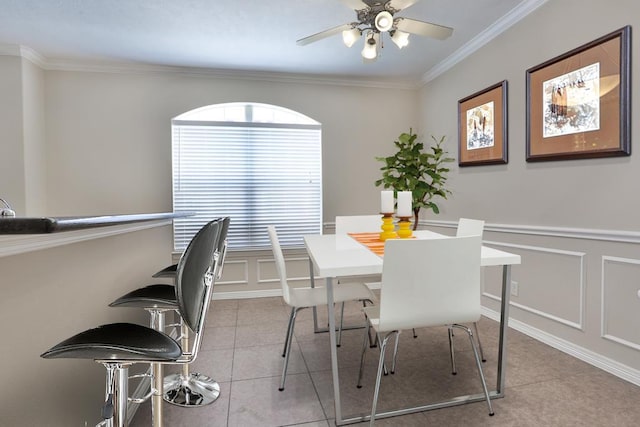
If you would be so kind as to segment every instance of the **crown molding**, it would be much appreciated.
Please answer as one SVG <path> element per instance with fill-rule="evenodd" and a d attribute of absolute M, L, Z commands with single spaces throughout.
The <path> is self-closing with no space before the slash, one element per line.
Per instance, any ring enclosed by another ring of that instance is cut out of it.
<path fill-rule="evenodd" d="M 26 46 L 19 45 L 5 44 L 0 44 L 0 56 L 15 56 L 23 58 L 28 60 L 34 64 L 41 68 L 46 68 L 46 58 L 34 50 Z"/>
<path fill-rule="evenodd" d="M 444 73 L 463 60 L 475 52 L 535 10 L 547 2 L 549 0 L 523 0 L 521 3 L 487 28 L 448 57 L 429 70 L 422 77 L 421 82 L 422 86 Z"/>
<path fill-rule="evenodd" d="M 362 77 L 336 76 L 326 76 L 307 74 L 279 73 L 239 70 L 156 65 L 131 62 L 104 62 L 51 58 L 47 58 L 29 47 L 18 45 L 0 44 L 0 56 L 14 56 L 21 57 L 30 61 L 41 68 L 48 71 L 66 71 L 129 74 L 171 74 L 200 77 L 241 80 L 261 81 L 275 83 L 312 84 L 404 90 L 414 90 L 420 87 L 420 82 L 415 80 L 389 79 L 379 79 Z"/>
<path fill-rule="evenodd" d="M 171 66 L 135 63 L 82 61 L 61 59 L 48 59 L 43 67 L 47 70 L 91 72 L 134 74 L 174 74 L 188 76 L 272 82 L 270 83 L 290 83 L 313 84 L 376 88 L 413 90 L 419 87 L 419 82 L 404 80 L 364 78 L 360 76 L 356 77 L 342 76 L 325 76 L 309 74 L 278 73 L 257 71 Z"/>
<path fill-rule="evenodd" d="M 172 74 L 188 76 L 241 80 L 261 81 L 275 83 L 313 84 L 387 89 L 412 90 L 419 88 L 420 84 L 414 80 L 391 79 L 379 79 L 362 77 L 336 76 L 326 76 L 307 74 L 279 73 L 241 70 L 170 66 L 157 65 L 128 62 L 103 62 L 50 58 L 45 57 L 29 47 L 18 45 L 0 44 L 0 56 L 17 56 L 28 60 L 43 69 L 49 71 L 66 71 L 131 74 Z"/>

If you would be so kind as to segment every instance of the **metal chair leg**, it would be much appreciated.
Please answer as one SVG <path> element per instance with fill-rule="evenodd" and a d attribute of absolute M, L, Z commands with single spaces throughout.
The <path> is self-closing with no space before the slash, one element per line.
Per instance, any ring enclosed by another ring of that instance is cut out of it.
<path fill-rule="evenodd" d="M 371 340 L 370 333 L 371 328 L 369 323 L 367 319 L 366 330 L 364 336 L 361 354 L 361 358 L 359 371 L 357 384 L 357 388 L 362 388 L 362 380 L 364 368 L 365 357 L 367 345 Z"/>
<path fill-rule="evenodd" d="M 472 330 L 462 325 L 452 325 L 466 331 L 469 337 L 470 341 L 474 354 L 478 371 L 482 385 L 490 416 L 494 416 L 494 412 L 492 406 L 487 387 L 482 368 L 482 363 L 481 363 L 475 341 L 474 340 Z"/>
<path fill-rule="evenodd" d="M 477 322 L 474 322 L 473 324 L 479 352 L 482 362 L 486 362 L 481 342 L 480 337 L 478 330 Z"/>
<path fill-rule="evenodd" d="M 282 357 L 285 357 L 286 355 L 287 348 L 287 344 L 289 340 L 289 335 L 291 330 L 291 326 L 293 319 L 295 316 L 295 307 L 292 307 L 291 310 L 288 323 L 286 336 L 285 338 L 285 342 L 283 350 Z"/>
<path fill-rule="evenodd" d="M 289 332 L 287 341 L 285 345 L 285 357 L 283 369 L 279 391 L 283 391 L 284 389 L 285 382 L 289 359 L 291 351 L 291 343 L 293 335 L 297 313 L 299 309 L 294 309 L 292 312 L 292 317 L 291 319 Z"/>
<path fill-rule="evenodd" d="M 453 340 L 453 333 L 452 326 L 448 326 L 448 334 L 450 350 L 450 355 L 452 374 L 455 375 L 457 374 L 455 363 L 454 349 Z"/>
<path fill-rule="evenodd" d="M 342 302 L 341 307 L 340 321 L 338 333 L 337 342 L 337 347 L 341 347 L 341 341 L 343 326 L 344 314 L 345 302 Z"/>
<path fill-rule="evenodd" d="M 398 352 L 399 338 L 401 331 L 398 331 L 396 334 L 394 350 L 392 364 L 391 370 L 391 374 L 395 373 L 397 357 Z"/>
<path fill-rule="evenodd" d="M 370 426 L 373 426 L 375 422 L 375 416 L 377 408 L 377 404 L 379 395 L 381 376 L 385 366 L 384 359 L 387 344 L 389 339 L 391 335 L 399 331 L 392 331 L 385 336 L 384 340 L 381 341 L 380 348 L 380 356 L 376 378 L 371 414 L 370 421 Z"/>

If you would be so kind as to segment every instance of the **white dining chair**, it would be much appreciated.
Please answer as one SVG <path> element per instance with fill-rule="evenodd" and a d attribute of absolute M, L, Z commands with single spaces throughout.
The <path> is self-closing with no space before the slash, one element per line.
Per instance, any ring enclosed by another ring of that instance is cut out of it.
<path fill-rule="evenodd" d="M 362 215 L 340 216 L 335 216 L 335 234 L 361 233 L 370 232 L 381 232 L 382 216 L 378 214 L 376 215 Z"/>
<path fill-rule="evenodd" d="M 468 236 L 483 236 L 484 222 L 483 220 L 464 218 L 460 218 L 458 224 L 456 235 L 457 237 Z M 486 362 L 480 337 L 478 330 L 477 322 L 473 322 L 473 325 L 481 359 L 484 362 Z M 449 328 L 449 332 L 453 338 L 453 330 Z M 455 360 L 452 346 L 452 360 Z M 455 366 L 454 371 L 455 373 Z"/>
<path fill-rule="evenodd" d="M 372 328 L 377 336 L 380 348 L 380 353 L 371 412 L 370 426 L 374 424 L 384 364 L 385 351 L 390 338 L 395 337 L 404 329 L 451 325 L 466 332 L 469 337 L 490 415 L 494 415 L 472 330 L 461 324 L 477 321 L 480 317 L 480 276 L 481 238 L 477 236 L 436 239 L 386 240 L 379 305 L 375 307 L 368 307 L 364 309 L 368 322 L 367 329 Z M 367 343 L 371 340 L 367 330 L 363 343 L 357 388 L 361 387 Z"/>
<path fill-rule="evenodd" d="M 284 391 L 285 381 L 297 313 L 304 308 L 309 308 L 327 304 L 327 291 L 325 287 L 294 287 L 289 285 L 287 278 L 284 256 L 279 241 L 275 226 L 271 225 L 268 228 L 268 232 L 271 243 L 277 270 L 281 285 L 284 302 L 291 307 L 291 311 L 288 324 L 283 353 L 285 359 L 281 379 L 279 390 Z M 334 303 L 342 303 L 348 301 L 368 301 L 373 304 L 378 301 L 370 289 L 363 283 L 353 283 L 342 284 L 334 288 Z"/>

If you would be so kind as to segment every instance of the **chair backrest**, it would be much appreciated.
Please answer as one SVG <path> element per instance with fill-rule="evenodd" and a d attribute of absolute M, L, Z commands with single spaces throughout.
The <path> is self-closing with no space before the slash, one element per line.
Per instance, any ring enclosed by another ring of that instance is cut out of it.
<path fill-rule="evenodd" d="M 191 330 L 198 333 L 203 324 L 203 320 L 205 315 L 213 279 L 213 273 L 218 263 L 218 258 L 217 250 L 220 244 L 220 239 L 227 239 L 221 233 L 223 226 L 224 218 L 218 218 L 208 223 L 197 232 L 183 253 L 177 266 L 176 275 L 176 293 L 180 314 L 182 318 Z"/>
<path fill-rule="evenodd" d="M 269 224 L 268 228 L 268 232 L 276 265 L 277 272 L 279 277 L 284 301 L 288 304 L 291 303 L 289 286 L 287 280 L 287 276 L 285 262 L 275 226 Z"/>
<path fill-rule="evenodd" d="M 382 223 L 381 215 L 357 215 L 353 216 L 335 216 L 335 234 L 359 233 L 368 232 L 380 232 Z"/>
<path fill-rule="evenodd" d="M 380 327 L 383 331 L 459 323 L 474 322 L 480 319 L 480 280 L 481 238 L 476 236 L 434 239 L 395 239 L 386 241 L 383 265 L 380 304 Z"/>
<path fill-rule="evenodd" d="M 457 237 L 478 235 L 482 237 L 483 233 L 484 225 L 484 220 L 479 220 L 464 218 L 460 218 L 458 224 L 456 235 Z"/>

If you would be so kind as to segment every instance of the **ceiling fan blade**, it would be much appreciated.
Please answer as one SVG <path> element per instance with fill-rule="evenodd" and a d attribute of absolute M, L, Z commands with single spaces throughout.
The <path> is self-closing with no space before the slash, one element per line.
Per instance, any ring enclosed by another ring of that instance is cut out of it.
<path fill-rule="evenodd" d="M 434 38 L 441 40 L 445 39 L 452 35 L 453 31 L 453 28 L 407 18 L 397 18 L 398 21 L 396 25 L 398 29 L 405 32 Z"/>
<path fill-rule="evenodd" d="M 352 28 L 352 24 L 346 24 L 331 28 L 323 31 L 303 38 L 296 41 L 296 45 L 303 46 L 315 42 L 342 32 L 343 31 L 348 30 Z"/>
<path fill-rule="evenodd" d="M 354 10 L 360 10 L 365 9 L 369 7 L 366 3 L 361 0 L 339 0 L 343 3 L 350 8 Z"/>
<path fill-rule="evenodd" d="M 417 3 L 418 0 L 390 0 L 389 2 L 389 6 L 394 9 L 398 11 L 405 9 L 411 6 L 416 3 Z"/>

